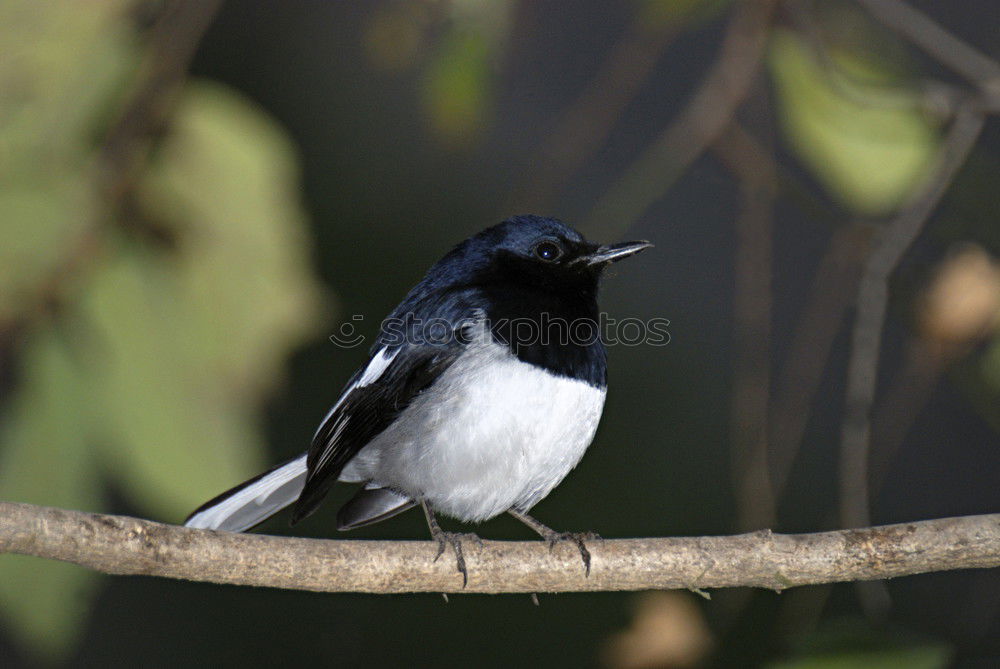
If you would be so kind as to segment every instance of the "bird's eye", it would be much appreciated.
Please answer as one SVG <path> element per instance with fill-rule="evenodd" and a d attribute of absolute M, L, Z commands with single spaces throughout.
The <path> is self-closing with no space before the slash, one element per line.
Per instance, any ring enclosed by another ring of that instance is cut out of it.
<path fill-rule="evenodd" d="M 536 257 L 544 261 L 553 262 L 559 259 L 563 254 L 562 248 L 556 243 L 552 241 L 544 241 L 535 246 L 534 253 Z"/>

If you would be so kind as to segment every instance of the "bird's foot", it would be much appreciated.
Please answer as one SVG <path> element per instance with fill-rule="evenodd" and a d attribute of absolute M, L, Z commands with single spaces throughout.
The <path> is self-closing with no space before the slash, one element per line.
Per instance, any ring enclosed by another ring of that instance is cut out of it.
<path fill-rule="evenodd" d="M 543 535 L 544 540 L 548 543 L 550 552 L 556 544 L 562 541 L 572 542 L 578 547 L 585 569 L 586 576 L 589 576 L 591 568 L 591 555 L 585 543 L 587 541 L 600 540 L 600 536 L 592 532 L 557 532 L 551 530 Z"/>
<path fill-rule="evenodd" d="M 463 575 L 463 588 L 467 586 L 468 580 L 468 573 L 463 551 L 462 542 L 463 539 L 475 542 L 481 547 L 483 544 L 482 540 L 478 535 L 471 533 L 461 533 L 449 532 L 439 529 L 435 532 L 432 532 L 432 537 L 438 544 L 438 550 L 434 559 L 435 563 L 444 553 L 447 547 L 451 546 L 456 558 L 456 563 L 457 571 Z"/>
<path fill-rule="evenodd" d="M 550 550 L 560 541 L 571 541 L 577 546 L 584 564 L 587 576 L 589 577 L 591 564 L 591 555 L 584 542 L 601 539 L 598 534 L 590 532 L 578 533 L 558 532 L 550 528 L 525 512 L 516 508 L 510 508 L 507 513 L 526 525 L 548 542 Z"/>

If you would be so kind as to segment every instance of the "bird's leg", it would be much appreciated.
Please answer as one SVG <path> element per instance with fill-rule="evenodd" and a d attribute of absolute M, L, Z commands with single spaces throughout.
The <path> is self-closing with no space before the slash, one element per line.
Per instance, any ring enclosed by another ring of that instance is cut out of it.
<path fill-rule="evenodd" d="M 470 539 L 482 546 L 482 539 L 475 534 L 465 533 L 456 533 L 444 531 L 439 525 L 433 512 L 425 501 L 420 501 L 432 537 L 438 544 L 438 551 L 434 559 L 435 563 L 441 557 L 445 550 L 446 546 L 450 545 L 455 553 L 457 570 L 463 577 L 463 589 L 468 583 L 468 574 L 461 542 L 463 538 Z"/>
<path fill-rule="evenodd" d="M 590 575 L 591 555 L 585 544 L 585 541 L 599 539 L 599 536 L 591 532 L 581 533 L 557 532 L 526 513 L 513 508 L 508 510 L 509 514 L 526 525 L 548 542 L 550 549 L 559 541 L 571 541 L 578 547 L 586 572 L 586 576 Z"/>

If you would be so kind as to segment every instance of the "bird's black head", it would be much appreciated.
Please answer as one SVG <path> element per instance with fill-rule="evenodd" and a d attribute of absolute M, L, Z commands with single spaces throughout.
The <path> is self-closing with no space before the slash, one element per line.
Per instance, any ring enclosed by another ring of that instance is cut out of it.
<path fill-rule="evenodd" d="M 602 272 L 609 264 L 637 253 L 651 246 L 648 242 L 640 241 L 601 246 L 589 242 L 577 231 L 556 219 L 532 215 L 519 215 L 489 228 L 463 242 L 444 261 L 473 270 L 485 281 L 497 281 L 542 289 L 557 289 L 569 287 L 595 288 Z"/>
<path fill-rule="evenodd" d="M 606 386 L 605 352 L 600 336 L 596 295 L 600 275 L 608 265 L 652 246 L 645 240 L 601 246 L 588 242 L 579 233 L 556 219 L 528 215 L 516 216 L 466 239 L 435 264 L 390 316 L 389 320 L 404 319 L 415 313 L 463 324 L 471 314 L 484 313 L 494 340 L 506 344 L 519 359 L 560 375 L 581 380 L 597 387 Z"/>

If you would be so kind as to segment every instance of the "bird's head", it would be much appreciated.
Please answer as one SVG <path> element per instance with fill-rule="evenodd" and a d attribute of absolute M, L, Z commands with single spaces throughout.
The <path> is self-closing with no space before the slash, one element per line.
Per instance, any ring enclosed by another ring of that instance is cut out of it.
<path fill-rule="evenodd" d="M 541 286 L 582 285 L 595 285 L 604 269 L 615 262 L 640 252 L 652 246 L 648 241 L 633 241 L 601 246 L 587 241 L 580 233 L 556 219 L 532 215 L 519 215 L 493 226 L 468 239 L 453 252 L 454 260 L 475 268 L 480 276 L 502 281 Z"/>

